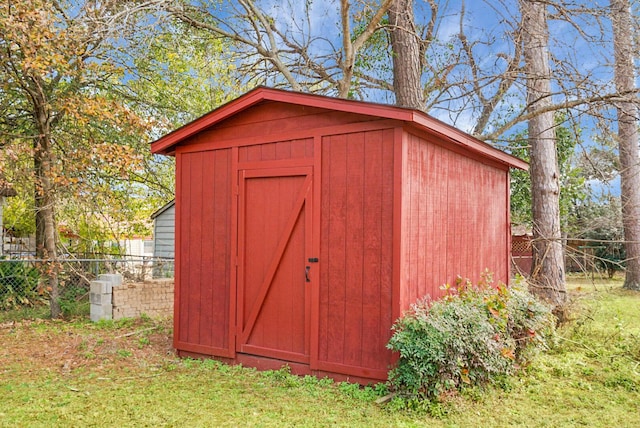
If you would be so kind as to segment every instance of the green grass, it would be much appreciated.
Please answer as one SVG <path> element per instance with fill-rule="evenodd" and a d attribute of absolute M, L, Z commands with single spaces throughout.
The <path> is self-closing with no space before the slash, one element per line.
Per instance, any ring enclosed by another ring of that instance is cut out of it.
<path fill-rule="evenodd" d="M 10 310 L 0 311 L 0 323 L 8 322 L 13 321 L 18 321 L 26 319 L 41 319 L 46 318 L 50 316 L 50 310 L 48 306 L 42 305 L 36 306 L 26 306 L 21 308 L 15 309 Z"/>
<path fill-rule="evenodd" d="M 640 294 L 622 291 L 620 279 L 593 284 L 582 277 L 569 278 L 573 301 L 573 322 L 559 329 L 557 343 L 501 388 L 467 391 L 462 395 L 449 397 L 444 404 L 435 404 L 412 410 L 400 410 L 397 401 L 384 406 L 374 404 L 385 388 L 358 388 L 353 385 L 290 375 L 287 370 L 260 372 L 246 368 L 229 366 L 213 361 L 180 360 L 164 351 L 159 341 L 168 342 L 171 324 L 147 319 L 92 324 L 83 320 L 34 322 L 0 329 L 0 338 L 15 354 L 0 349 L 0 427 L 101 426 L 268 426 L 477 427 L 522 427 L 638 426 L 640 419 Z M 68 355 L 76 355 L 71 368 L 64 368 Z"/>
<path fill-rule="evenodd" d="M 20 308 L 2 311 L 0 311 L 0 323 L 14 321 L 18 321 L 28 319 L 44 319 L 50 317 L 50 309 L 48 305 L 35 305 L 33 306 L 25 306 Z M 90 303 L 85 299 L 81 301 L 61 301 L 61 308 L 63 317 L 68 318 L 89 316 L 90 308 Z"/>

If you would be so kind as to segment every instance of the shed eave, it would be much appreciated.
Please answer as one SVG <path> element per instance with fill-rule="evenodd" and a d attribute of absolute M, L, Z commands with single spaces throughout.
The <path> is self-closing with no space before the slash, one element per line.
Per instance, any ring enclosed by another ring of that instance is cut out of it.
<path fill-rule="evenodd" d="M 151 143 L 151 151 L 156 154 L 173 155 L 178 144 L 201 131 L 214 125 L 240 112 L 264 101 L 280 102 L 290 104 L 311 107 L 401 121 L 419 127 L 448 141 L 513 168 L 528 170 L 528 163 L 497 149 L 451 126 L 420 111 L 389 105 L 342 99 L 312 94 L 288 91 L 264 87 L 257 87 L 244 95 L 183 126 Z"/>
<path fill-rule="evenodd" d="M 173 155 L 177 144 L 205 129 L 212 126 L 221 121 L 264 100 L 264 98 L 258 88 L 234 100 L 227 103 L 191 122 L 186 124 L 155 141 L 151 143 L 151 151 L 156 154 Z"/>
<path fill-rule="evenodd" d="M 153 213 L 151 214 L 150 219 L 154 219 L 166 211 L 170 208 L 175 205 L 175 199 L 173 199 L 158 209 Z"/>
<path fill-rule="evenodd" d="M 414 111 L 413 123 L 422 129 L 432 134 L 435 134 L 453 144 L 460 146 L 512 168 L 528 171 L 529 167 L 528 163 L 516 157 L 502 151 L 452 126 L 419 111 Z"/>

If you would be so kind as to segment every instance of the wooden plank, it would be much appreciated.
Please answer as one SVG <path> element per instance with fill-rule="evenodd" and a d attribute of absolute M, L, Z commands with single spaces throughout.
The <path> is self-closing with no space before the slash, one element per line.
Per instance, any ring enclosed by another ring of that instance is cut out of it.
<path fill-rule="evenodd" d="M 400 317 L 402 312 L 406 309 L 402 298 L 404 285 L 402 267 L 403 259 L 401 242 L 402 240 L 402 225 L 403 205 L 402 186 L 404 155 L 404 146 L 403 142 L 404 132 L 402 128 L 395 128 L 393 138 L 393 159 L 394 163 L 393 170 L 393 236 L 392 240 L 393 250 L 393 287 L 392 296 L 393 318 L 394 320 Z"/>
<path fill-rule="evenodd" d="M 294 168 L 307 167 L 309 164 L 309 159 L 301 158 L 295 159 L 286 159 L 267 161 L 247 161 L 238 163 L 238 168 L 245 170 L 274 169 Z"/>
<path fill-rule="evenodd" d="M 439 272 L 438 260 L 440 248 L 440 242 L 443 226 L 439 221 L 439 212 L 441 208 L 439 205 L 439 192 L 437 180 L 440 162 L 438 160 L 437 154 L 440 148 L 425 141 L 424 144 L 428 145 L 428 150 L 426 162 L 426 181 L 425 185 L 427 189 L 425 202 L 428 219 L 425 232 L 425 238 L 429 249 L 429 253 L 425 265 L 425 294 L 434 297 L 434 282 L 440 281 Z"/>
<path fill-rule="evenodd" d="M 319 345 L 325 348 L 325 361 L 342 362 L 344 357 L 345 337 L 344 333 L 346 305 L 345 285 L 346 257 L 346 234 L 347 158 L 347 145 L 346 136 L 340 135 L 330 138 L 330 157 L 323 154 L 323 159 L 331 164 L 327 175 L 322 174 L 325 182 L 329 181 L 330 187 L 328 210 L 323 212 L 323 220 L 328 222 L 328 232 L 325 238 L 329 248 L 329 252 L 323 276 L 327 278 L 326 284 L 328 296 L 327 304 L 326 342 Z"/>
<path fill-rule="evenodd" d="M 308 139 L 296 139 L 291 141 L 291 148 L 290 152 L 292 158 L 299 159 L 307 158 L 306 153 L 306 143 Z"/>
<path fill-rule="evenodd" d="M 502 270 L 502 276 L 497 278 L 507 284 L 511 281 L 511 230 L 510 208 L 505 209 L 501 210 L 504 214 L 500 225 L 499 226 L 499 231 L 507 235 L 504 245 L 504 251 L 507 255 L 503 260 Z M 503 207 L 510 207 L 510 184 L 509 171 L 503 172 L 495 171 L 495 177 L 497 191 L 499 191 L 506 188 L 503 201 Z M 503 179 L 503 183 L 499 182 Z"/>
<path fill-rule="evenodd" d="M 457 226 L 456 239 L 456 247 L 457 257 L 454 257 L 456 269 L 453 273 L 464 278 L 469 278 L 468 269 L 467 253 L 469 247 L 466 243 L 469 236 L 469 228 L 473 223 L 473 212 L 464 212 L 471 209 L 470 196 L 467 192 L 467 183 L 474 175 L 474 171 L 469 171 L 467 160 L 463 157 L 456 157 L 458 168 L 458 174 L 456 174 L 454 183 L 455 187 L 457 205 L 456 212 L 456 222 Z"/>
<path fill-rule="evenodd" d="M 264 144 L 260 145 L 261 151 L 261 160 L 266 161 L 271 160 L 275 160 L 276 158 L 276 147 L 277 143 L 267 143 L 269 144 Z"/>
<path fill-rule="evenodd" d="M 382 131 L 373 131 L 365 134 L 365 149 L 363 154 L 364 182 L 363 228 L 365 232 L 363 236 L 362 316 L 362 339 L 361 344 L 362 354 L 359 366 L 370 368 L 381 368 L 385 363 L 385 337 L 380 335 L 382 319 L 381 314 L 381 299 L 383 278 L 382 273 L 383 219 L 384 202 L 383 197 L 384 162 L 383 155 L 384 140 Z M 390 241 L 384 244 L 391 246 Z"/>
<path fill-rule="evenodd" d="M 211 347 L 213 344 L 211 332 L 216 326 L 213 322 L 215 307 L 212 278 L 215 273 L 213 269 L 215 258 L 213 245 L 214 241 L 213 226 L 201 227 L 201 235 L 197 238 L 201 244 L 201 252 L 200 259 L 191 261 L 195 263 L 199 262 L 201 266 L 200 295 L 199 337 L 197 343 L 201 345 Z M 202 225 L 214 225 L 217 220 L 214 216 L 215 184 L 215 179 L 218 172 L 215 163 L 217 152 L 209 151 L 201 154 L 204 170 L 202 174 L 201 219 L 194 219 Z M 223 333 L 227 326 L 223 324 Z"/>
<path fill-rule="evenodd" d="M 320 239 L 322 231 L 322 224 L 321 219 L 322 207 L 321 203 L 324 184 L 323 177 L 323 168 L 321 144 L 322 137 L 316 136 L 313 142 L 314 152 L 313 165 L 314 182 L 312 210 L 311 214 L 313 224 L 312 235 L 311 252 L 307 255 L 320 258 L 315 270 L 312 271 L 312 284 L 309 305 L 309 327 L 308 331 L 310 336 L 309 340 L 310 368 L 315 371 L 319 358 L 319 338 L 321 333 L 320 324 L 320 314 L 321 300 L 320 296 L 321 278 L 320 272 L 322 267 L 326 261 L 323 257 Z"/>
<path fill-rule="evenodd" d="M 174 332 L 173 343 L 175 349 L 183 336 L 183 331 L 182 323 L 186 323 L 186 316 L 182 310 L 183 300 L 182 294 L 184 289 L 182 285 L 182 270 L 181 265 L 182 261 L 181 228 L 181 221 L 182 219 L 180 210 L 176 209 L 175 218 L 175 241 L 176 251 L 174 265 L 174 311 L 173 328 Z M 183 195 L 183 188 L 184 184 L 183 173 L 184 175 L 183 155 L 177 153 L 176 158 L 176 206 L 184 210 L 185 202 Z"/>
<path fill-rule="evenodd" d="M 395 222 L 396 217 L 395 208 L 395 196 L 394 191 L 396 166 L 395 151 L 395 130 L 383 130 L 382 171 L 382 196 L 381 234 L 380 283 L 379 314 L 380 319 L 377 334 L 385 345 L 390 337 L 392 324 L 399 315 L 399 293 L 397 279 L 395 275 L 396 250 L 397 246 L 394 240 L 398 238 Z M 385 349 L 386 356 L 380 363 L 390 362 L 391 352 Z"/>
<path fill-rule="evenodd" d="M 263 347 L 250 344 L 243 345 L 243 353 L 257 355 L 282 360 L 281 366 L 287 363 L 285 362 L 303 363 L 308 364 L 310 360 L 309 356 L 304 354 L 293 352 L 289 352 L 269 347 Z"/>
<path fill-rule="evenodd" d="M 238 282 L 240 273 L 238 267 L 238 260 L 239 256 L 238 247 L 238 242 L 240 231 L 240 227 L 238 222 L 239 202 L 239 182 L 240 176 L 238 168 L 239 150 L 238 146 L 231 149 L 230 160 L 230 171 L 229 175 L 230 193 L 229 197 L 231 206 L 230 208 L 229 231 L 230 236 L 228 240 L 230 244 L 229 254 L 227 259 L 229 264 L 229 295 L 227 296 L 228 348 L 231 356 L 235 356 L 236 344 L 236 330 L 238 323 L 237 313 L 239 304 L 242 300 L 239 300 Z"/>
<path fill-rule="evenodd" d="M 438 179 L 440 199 L 439 207 L 441 207 L 439 221 L 443 229 L 441 232 L 441 237 L 439 241 L 440 245 L 438 268 L 439 274 L 436 280 L 441 284 L 448 282 L 448 275 L 446 262 L 449 256 L 448 251 L 448 244 L 449 234 L 452 226 L 449 222 L 449 209 L 448 205 L 449 201 L 448 186 L 447 182 L 450 173 L 448 152 L 440 147 L 439 154 L 439 161 L 442 167 L 439 171 L 439 175 Z M 433 292 L 433 298 L 441 297 L 445 292 L 434 285 Z"/>
<path fill-rule="evenodd" d="M 326 361 L 328 358 L 329 327 L 330 283 L 330 272 L 329 268 L 331 249 L 329 241 L 329 236 L 331 235 L 330 222 L 331 201 L 332 179 L 332 137 L 322 137 L 322 143 L 318 150 L 321 151 L 321 182 L 320 215 L 318 220 L 320 224 L 320 234 L 318 237 L 320 241 L 320 285 L 317 292 L 318 296 L 318 325 L 316 342 L 316 366 L 318 361 Z M 312 360 L 314 355 L 312 350 Z M 312 344 L 314 340 L 312 336 Z"/>
<path fill-rule="evenodd" d="M 241 158 L 241 161 L 261 161 L 262 159 L 262 150 L 260 145 L 252 145 L 245 148 L 243 148 L 245 153 L 245 156 Z"/>
<path fill-rule="evenodd" d="M 292 141 L 281 141 L 276 143 L 275 144 L 275 159 L 281 160 L 282 159 L 292 159 L 291 151 Z"/>
<path fill-rule="evenodd" d="M 231 193 L 232 189 L 230 163 L 230 149 L 216 151 L 212 161 L 214 173 L 214 178 L 211 186 L 215 189 L 212 202 L 213 207 L 208 224 L 212 234 L 211 241 L 208 245 L 213 258 L 209 261 L 211 268 L 210 274 L 212 314 L 211 324 L 207 327 L 214 347 L 229 347 L 229 335 L 230 314 L 229 309 L 231 272 L 229 268 L 230 259 L 231 231 L 230 217 L 231 211 Z"/>
<path fill-rule="evenodd" d="M 322 361 L 318 361 L 318 369 L 332 373 L 342 374 L 374 380 L 385 381 L 388 379 L 388 368 L 382 369 L 374 369 L 358 366 Z"/>
<path fill-rule="evenodd" d="M 405 273 L 405 293 L 408 304 L 414 303 L 418 296 L 416 278 L 417 280 L 418 242 L 420 209 L 419 202 L 419 185 L 418 168 L 417 164 L 419 156 L 419 149 L 415 142 L 415 136 L 408 134 L 406 136 L 406 168 L 404 176 L 403 191 L 403 197 L 406 200 L 403 239 L 406 253 L 404 265 Z"/>
<path fill-rule="evenodd" d="M 192 205 L 191 206 L 192 197 L 190 175 L 192 164 L 193 155 L 180 155 L 182 161 L 181 164 L 182 187 L 180 189 L 182 193 L 179 208 L 178 218 L 181 220 L 179 230 L 181 235 L 180 246 L 180 260 L 184 262 L 184 266 L 180 265 L 180 298 L 181 302 L 179 307 L 181 316 L 180 317 L 179 340 L 185 342 L 189 342 L 189 322 L 193 315 L 189 311 L 192 284 L 190 280 L 190 272 L 191 268 L 189 264 L 191 258 L 189 240 L 190 242 L 190 232 L 188 219 L 191 217 Z"/>
<path fill-rule="evenodd" d="M 346 220 L 345 241 L 346 248 L 345 285 L 345 294 L 346 308 L 343 328 L 344 332 L 343 363 L 357 366 L 361 364 L 362 350 L 364 340 L 363 333 L 363 310 L 364 232 L 364 187 L 365 183 L 364 170 L 365 142 L 363 133 L 347 134 L 346 185 Z"/>
<path fill-rule="evenodd" d="M 381 130 L 393 128 L 399 126 L 399 122 L 392 120 L 381 120 L 377 119 L 367 122 L 349 123 L 342 125 L 337 124 L 315 128 L 297 128 L 293 130 L 277 131 L 270 134 L 261 134 L 250 137 L 242 137 L 235 135 L 231 135 L 225 138 L 217 134 L 215 129 L 209 129 L 184 141 L 178 150 L 182 153 L 199 152 L 210 150 L 215 150 L 233 147 L 246 148 L 258 145 L 283 141 L 304 141 L 305 151 L 302 157 L 312 157 L 308 151 L 309 147 L 312 143 L 315 136 L 326 136 L 346 134 L 356 132 L 365 132 L 373 130 Z M 239 159 L 246 160 L 246 156 L 241 155 Z"/>
<path fill-rule="evenodd" d="M 306 265 L 305 256 L 307 252 L 305 248 L 306 241 L 311 231 L 308 224 L 307 208 L 312 192 L 312 182 L 301 209 L 300 215 L 283 258 L 284 262 L 280 269 L 286 278 L 278 282 L 279 302 L 284 302 L 284 305 L 278 304 L 273 306 L 278 315 L 278 326 L 287 326 L 287 328 L 278 328 L 277 345 L 279 350 L 305 355 L 305 361 L 308 362 L 309 349 L 308 340 L 308 300 L 307 289 L 310 285 L 305 281 L 304 269 Z"/>
<path fill-rule="evenodd" d="M 188 241 L 190 262 L 189 263 L 189 304 L 188 308 L 189 314 L 188 341 L 194 343 L 199 343 L 200 337 L 200 319 L 202 315 L 201 300 L 202 274 L 202 230 L 203 164 L 202 154 L 191 154 L 192 159 L 189 177 L 190 189 L 190 209 L 191 209 L 188 228 Z"/>
<path fill-rule="evenodd" d="M 459 258 L 460 228 L 460 200 L 459 193 L 460 189 L 456 179 L 461 173 L 458 157 L 454 153 L 447 151 L 447 155 L 449 159 L 449 169 L 447 178 L 448 212 L 448 216 L 450 223 L 447 245 L 448 245 L 447 254 L 447 265 L 446 280 L 453 285 L 454 280 L 460 273 L 458 267 Z"/>
<path fill-rule="evenodd" d="M 314 139 L 310 138 L 309 138 L 305 140 L 305 157 L 310 158 L 314 157 Z"/>
<path fill-rule="evenodd" d="M 265 110 L 258 106 L 244 112 L 236 118 L 237 123 L 232 126 L 224 126 L 220 124 L 215 127 L 202 131 L 201 135 L 206 135 L 214 130 L 217 138 L 221 140 L 233 138 L 248 138 L 284 132 L 295 132 L 300 130 L 343 125 L 371 121 L 379 118 L 363 115 L 326 110 L 322 111 L 318 110 L 314 114 L 300 115 L 300 111 L 287 104 L 277 104 L 270 109 Z M 274 114 L 282 113 L 286 110 L 291 110 L 293 114 L 281 117 L 274 117 Z"/>
<path fill-rule="evenodd" d="M 174 346 L 177 350 L 182 351 L 197 353 L 203 355 L 209 356 L 228 357 L 232 357 L 235 355 L 230 352 L 228 348 L 221 348 L 211 347 L 183 341 L 177 341 Z"/>

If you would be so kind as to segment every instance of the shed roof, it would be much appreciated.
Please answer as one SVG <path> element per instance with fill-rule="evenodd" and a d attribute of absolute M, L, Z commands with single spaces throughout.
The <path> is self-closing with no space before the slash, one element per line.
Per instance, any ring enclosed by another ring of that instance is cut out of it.
<path fill-rule="evenodd" d="M 386 119 L 392 119 L 402 121 L 436 135 L 452 144 L 456 145 L 508 166 L 528 170 L 528 164 L 520 159 L 503 152 L 460 130 L 417 110 L 375 103 L 342 99 L 312 94 L 288 91 L 264 87 L 258 87 L 236 99 L 179 128 L 151 143 L 151 148 L 153 153 L 172 155 L 176 146 L 186 139 L 251 107 L 264 102 L 280 102 L 295 105 L 320 108 L 336 111 L 353 113 Z"/>
<path fill-rule="evenodd" d="M 154 219 L 175 205 L 175 199 L 173 199 L 158 209 L 153 213 L 151 214 L 150 219 Z"/>

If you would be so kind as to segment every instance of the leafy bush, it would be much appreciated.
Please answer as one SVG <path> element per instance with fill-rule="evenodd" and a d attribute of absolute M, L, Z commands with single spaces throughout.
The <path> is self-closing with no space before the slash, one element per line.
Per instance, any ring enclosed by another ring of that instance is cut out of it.
<path fill-rule="evenodd" d="M 33 306 L 33 305 L 46 302 L 46 297 L 42 295 L 41 291 L 38 286 L 40 277 L 38 270 L 23 263 L 17 262 L 5 262 L 0 264 L 0 309 L 14 309 L 25 306 Z"/>
<path fill-rule="evenodd" d="M 496 381 L 512 373 L 529 359 L 553 330 L 554 320 L 549 307 L 536 299 L 525 290 L 517 286 L 507 287 L 503 283 L 493 287 L 490 273 L 486 273 L 478 285 L 473 285 L 470 281 L 459 279 L 455 287 L 445 286 L 448 291 L 448 295 L 438 301 L 423 299 L 414 304 L 409 312 L 395 322 L 393 327 L 394 333 L 386 347 L 400 353 L 398 365 L 388 373 L 391 384 L 406 397 L 433 399 L 448 391 L 460 390 L 466 386 L 482 385 Z"/>

